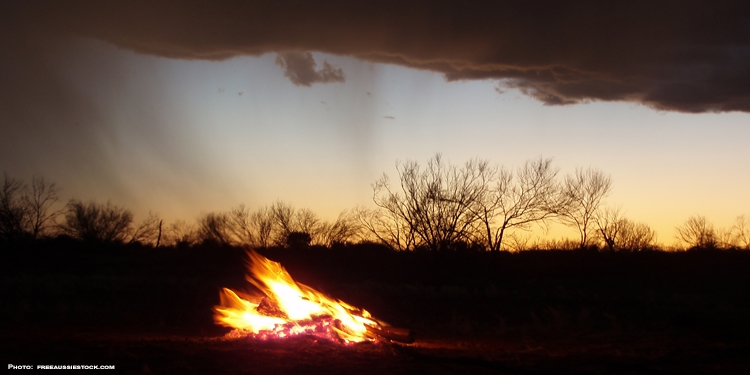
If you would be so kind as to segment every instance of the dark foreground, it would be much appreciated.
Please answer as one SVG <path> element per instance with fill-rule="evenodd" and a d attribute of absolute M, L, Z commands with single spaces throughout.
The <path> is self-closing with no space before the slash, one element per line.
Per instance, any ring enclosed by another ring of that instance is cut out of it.
<path fill-rule="evenodd" d="M 750 255 L 746 252 L 708 252 L 619 254 L 591 252 L 539 252 L 520 254 L 397 254 L 375 247 L 324 249 L 268 249 L 260 252 L 285 265 L 295 279 L 371 312 L 375 316 L 396 326 L 414 328 L 419 333 L 415 344 L 375 343 L 344 345 L 310 337 L 265 341 L 222 338 L 230 330 L 213 324 L 211 308 L 218 302 L 218 288 L 249 289 L 244 280 L 243 250 L 230 248 L 153 249 L 131 248 L 96 249 L 54 245 L 9 250 L 3 254 L 0 305 L 0 360 L 15 365 L 115 365 L 115 370 L 69 370 L 61 373 L 209 374 L 380 374 L 399 373 L 474 374 L 478 373 L 531 374 L 750 373 Z"/>
<path fill-rule="evenodd" d="M 0 345 L 4 357 L 12 364 L 55 365 L 85 364 L 115 365 L 115 370 L 67 371 L 73 373 L 195 374 L 530 374 L 599 374 L 685 373 L 750 374 L 749 347 L 745 344 L 726 344 L 695 339 L 622 335 L 546 339 L 458 338 L 426 338 L 409 345 L 385 343 L 363 343 L 346 346 L 329 341 L 308 337 L 263 341 L 244 339 L 230 340 L 214 337 L 91 334 L 78 334 L 62 338 L 52 334 L 44 337 L 5 338 Z"/>

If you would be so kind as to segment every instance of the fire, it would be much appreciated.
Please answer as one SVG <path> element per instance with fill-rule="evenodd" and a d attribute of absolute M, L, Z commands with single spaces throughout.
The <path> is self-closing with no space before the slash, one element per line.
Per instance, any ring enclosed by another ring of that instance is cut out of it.
<path fill-rule="evenodd" d="M 253 251 L 249 251 L 248 274 L 245 278 L 262 292 L 263 296 L 241 296 L 227 288 L 223 288 L 220 297 L 220 306 L 214 307 L 216 323 L 236 329 L 229 334 L 233 336 L 251 335 L 258 338 L 280 338 L 302 334 L 307 334 L 339 340 L 346 343 L 377 340 L 384 324 L 373 318 L 366 310 L 356 308 L 339 300 L 335 300 L 305 285 L 295 282 L 289 274 L 281 265 L 266 258 Z"/>

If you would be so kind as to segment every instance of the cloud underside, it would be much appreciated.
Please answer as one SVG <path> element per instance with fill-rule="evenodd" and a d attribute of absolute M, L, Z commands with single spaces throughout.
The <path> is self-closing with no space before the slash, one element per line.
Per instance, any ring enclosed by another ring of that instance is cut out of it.
<path fill-rule="evenodd" d="M 631 1 L 623 2 L 581 1 L 559 2 L 533 1 L 476 3 L 419 1 L 384 1 L 368 3 L 345 1 L 299 2 L 136 1 L 116 3 L 100 1 L 83 4 L 72 2 L 9 2 L 4 13 L 11 22 L 8 32 L 14 27 L 29 35 L 67 34 L 98 38 L 138 52 L 174 58 L 219 60 L 241 55 L 255 55 L 278 52 L 277 62 L 294 84 L 306 86 L 320 82 L 343 82 L 344 72 L 326 62 L 317 71 L 310 50 L 438 72 L 450 80 L 497 80 L 499 92 L 512 87 L 549 105 L 562 105 L 594 100 L 639 102 L 658 109 L 687 112 L 728 111 L 750 112 L 750 1 Z"/>
<path fill-rule="evenodd" d="M 275 62 L 284 69 L 284 74 L 293 84 L 301 86 L 310 86 L 314 83 L 345 82 L 345 76 L 342 69 L 334 67 L 324 60 L 322 69 L 316 71 L 316 63 L 311 52 L 286 52 L 278 54 Z"/>

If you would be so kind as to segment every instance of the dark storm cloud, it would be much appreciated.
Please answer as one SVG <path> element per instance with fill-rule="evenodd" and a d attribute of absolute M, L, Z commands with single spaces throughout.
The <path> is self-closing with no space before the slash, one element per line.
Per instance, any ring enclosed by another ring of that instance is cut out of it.
<path fill-rule="evenodd" d="M 326 61 L 323 62 L 323 68 L 316 71 L 316 63 L 311 52 L 286 52 L 278 54 L 275 62 L 284 69 L 284 75 L 291 80 L 292 83 L 299 86 L 310 86 L 315 83 L 345 82 L 345 77 L 341 68 L 335 68 Z"/>
<path fill-rule="evenodd" d="M 289 56 L 295 59 L 309 55 L 283 54 L 289 51 L 319 51 L 440 72 L 449 80 L 484 79 L 498 80 L 499 90 L 512 87 L 549 104 L 567 104 L 593 100 L 640 102 L 658 109 L 692 112 L 717 111 L 750 111 L 750 1 L 488 1 L 484 2 L 408 1 L 322 1 L 308 2 L 150 1 L 38 2 L 6 2 L 2 17 L 13 25 L 4 27 L 13 34 L 18 26 L 36 35 L 41 33 L 81 35 L 100 39 L 144 53 L 184 59 L 223 59 L 235 56 L 279 52 L 288 76 L 298 84 L 312 83 L 321 76 L 338 77 L 338 70 L 325 65 L 316 72 L 303 57 L 299 69 L 293 68 Z"/>

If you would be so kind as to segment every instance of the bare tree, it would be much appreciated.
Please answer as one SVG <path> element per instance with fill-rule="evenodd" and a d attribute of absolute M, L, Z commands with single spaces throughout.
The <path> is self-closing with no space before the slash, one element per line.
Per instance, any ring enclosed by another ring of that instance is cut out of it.
<path fill-rule="evenodd" d="M 277 201 L 269 208 L 274 221 L 274 225 L 277 229 L 274 241 L 276 245 L 285 245 L 287 238 L 291 232 L 296 231 L 294 220 L 295 209 L 290 205 L 282 201 Z"/>
<path fill-rule="evenodd" d="M 213 242 L 224 245 L 232 244 L 236 243 L 230 221 L 229 215 L 224 213 L 208 213 L 198 218 L 198 225 L 197 234 L 200 242 Z"/>
<path fill-rule="evenodd" d="M 604 198 L 609 194 L 611 187 L 611 178 L 598 170 L 589 168 L 585 170 L 577 169 L 575 174 L 566 176 L 561 192 L 560 197 L 555 209 L 561 220 L 566 224 L 575 228 L 579 231 L 580 239 L 579 246 L 584 249 L 589 243 L 589 239 L 592 229 L 593 219 Z"/>
<path fill-rule="evenodd" d="M 320 245 L 324 243 L 321 234 L 321 230 L 324 224 L 313 211 L 305 208 L 299 210 L 288 204 L 281 201 L 278 201 L 272 205 L 270 210 L 273 216 L 275 226 L 273 232 L 276 232 L 276 244 L 287 246 L 306 246 L 310 244 Z"/>
<path fill-rule="evenodd" d="M 50 234 L 50 230 L 56 227 L 56 218 L 62 213 L 62 209 L 55 207 L 59 199 L 58 195 L 59 189 L 55 184 L 46 182 L 42 177 L 34 176 L 30 185 L 25 184 L 19 180 L 14 179 L 5 174 L 3 183 L 0 189 L 0 239 L 7 240 L 25 238 L 34 240 L 46 235 Z"/>
<path fill-rule="evenodd" d="M 267 247 L 272 245 L 286 246 L 291 243 L 300 244 L 329 245 L 334 241 L 343 241 L 349 238 L 353 228 L 351 216 L 341 214 L 335 223 L 331 224 L 322 220 L 312 211 L 308 209 L 296 209 L 291 205 L 282 201 L 278 201 L 269 206 L 263 207 L 252 213 L 243 203 L 226 214 L 213 214 L 205 216 L 200 220 L 200 233 L 205 237 L 214 241 L 231 244 L 242 244 L 254 247 Z M 294 237 L 290 242 L 290 235 Z M 303 240 L 309 237 L 309 241 Z"/>
<path fill-rule="evenodd" d="M 656 232 L 652 230 L 649 226 L 643 223 L 636 223 L 626 219 L 625 218 L 616 242 L 619 249 L 630 251 L 639 251 L 657 248 L 656 247 Z"/>
<path fill-rule="evenodd" d="M 354 213 L 360 226 L 365 234 L 364 239 L 382 243 L 393 250 L 399 251 L 410 250 L 414 248 L 416 235 L 414 234 L 413 227 L 399 214 L 398 210 L 392 210 L 380 208 L 373 210 L 367 209 L 363 207 L 356 207 Z M 396 208 L 395 202 L 382 202 L 387 203 Z"/>
<path fill-rule="evenodd" d="M 23 202 L 26 208 L 27 217 L 26 224 L 26 229 L 31 235 L 32 240 L 48 234 L 49 230 L 56 226 L 56 218 L 63 213 L 63 209 L 55 209 L 54 207 L 60 199 L 58 195 L 59 189 L 55 183 L 46 182 L 42 177 L 34 176 L 30 185 L 26 190 L 23 196 Z"/>
<path fill-rule="evenodd" d="M 622 235 L 626 221 L 621 215 L 619 208 L 615 209 L 615 208 L 608 207 L 602 210 L 598 210 L 594 217 L 594 220 L 597 226 L 599 236 L 609 250 L 615 250 L 619 239 Z"/>
<path fill-rule="evenodd" d="M 256 241 L 256 236 L 254 232 L 253 214 L 250 211 L 244 204 L 241 204 L 229 212 L 228 219 L 228 223 L 229 231 L 231 231 L 234 238 L 240 243 L 252 245 L 255 245 Z"/>
<path fill-rule="evenodd" d="M 477 217 L 471 207 L 476 205 L 484 192 L 485 187 L 482 183 L 488 170 L 487 162 L 475 160 L 469 161 L 461 168 L 443 162 L 441 155 L 439 153 L 427 163 L 427 168 L 423 171 L 416 161 L 408 161 L 403 164 L 397 163 L 401 192 L 392 190 L 387 175 L 383 175 L 373 186 L 373 199 L 380 212 L 370 218 L 376 221 L 369 227 L 377 230 L 385 227 L 386 234 L 375 233 L 377 237 L 386 238 L 396 236 L 399 240 L 405 236 L 405 243 L 411 248 L 423 246 L 433 251 L 442 251 L 461 241 L 467 241 L 471 239 L 470 233 Z"/>
<path fill-rule="evenodd" d="M 321 228 L 324 224 L 312 210 L 304 208 L 296 211 L 293 217 L 293 228 L 295 232 L 300 232 L 309 234 L 311 239 L 311 243 L 316 244 L 323 244 L 323 241 L 321 237 Z"/>
<path fill-rule="evenodd" d="M 357 221 L 356 212 L 350 211 L 344 211 L 340 213 L 335 222 L 331 223 L 325 222 L 321 223 L 319 230 L 320 242 L 322 245 L 329 246 L 336 244 L 343 244 L 351 241 L 358 236 L 361 229 Z"/>
<path fill-rule="evenodd" d="M 130 241 L 128 242 L 133 243 L 137 242 L 146 245 L 158 246 L 160 241 L 160 235 L 163 221 L 156 213 L 149 212 L 148 216 L 137 226 L 133 229 Z"/>
<path fill-rule="evenodd" d="M 688 218 L 684 224 L 676 228 L 676 239 L 686 245 L 686 247 L 705 248 L 715 248 L 717 245 L 717 234 L 712 224 L 708 222 L 704 216 L 695 215 Z"/>
<path fill-rule="evenodd" d="M 278 230 L 277 221 L 272 208 L 267 207 L 263 207 L 252 213 L 244 204 L 241 204 L 229 212 L 227 226 L 235 243 L 248 245 L 254 247 L 267 247 L 272 245 L 273 236 L 277 234 Z M 293 227 L 292 219 L 294 212 L 292 207 L 282 202 L 277 202 L 273 207 L 277 208 L 281 214 L 280 217 L 288 229 Z M 286 213 L 293 215 L 287 219 Z"/>
<path fill-rule="evenodd" d="M 199 240 L 197 231 L 194 225 L 189 224 L 182 220 L 178 220 L 167 227 L 165 231 L 163 243 L 168 246 L 190 246 L 196 244 Z"/>
<path fill-rule="evenodd" d="M 25 223 L 28 213 L 22 199 L 24 187 L 23 183 L 19 180 L 10 177 L 6 174 L 4 174 L 3 184 L 0 190 L 0 239 L 7 241 L 18 240 L 24 236 Z"/>
<path fill-rule="evenodd" d="M 474 209 L 480 223 L 479 233 L 484 233 L 483 237 L 486 248 L 491 251 L 500 251 L 506 230 L 513 228 L 527 230 L 532 223 L 543 224 L 545 220 L 555 214 L 556 195 L 559 188 L 555 180 L 558 171 L 552 167 L 552 159 L 538 158 L 527 162 L 514 173 L 502 168 L 498 171 L 486 168 L 485 173 L 480 173 L 480 186 L 489 187 L 491 181 L 496 179 L 496 184 L 494 188 L 486 188 L 476 205 L 469 205 Z"/>
<path fill-rule="evenodd" d="M 610 251 L 638 251 L 655 248 L 656 234 L 648 225 L 634 222 L 622 217 L 619 209 L 606 208 L 598 211 L 594 218 L 598 231 L 598 236 L 605 244 Z"/>
<path fill-rule="evenodd" d="M 732 228 L 733 237 L 733 241 L 737 246 L 745 249 L 750 251 L 750 220 L 743 215 L 739 215 L 741 216 L 736 217 L 735 222 Z"/>
<path fill-rule="evenodd" d="M 263 247 L 271 246 L 272 242 L 274 220 L 271 211 L 268 207 L 262 207 L 254 213 L 251 218 L 251 221 L 255 230 L 256 246 Z"/>
<path fill-rule="evenodd" d="M 132 230 L 131 226 L 133 219 L 133 215 L 129 210 L 113 205 L 109 202 L 104 205 L 98 204 L 94 202 L 84 203 L 77 200 L 70 200 L 67 206 L 64 222 L 61 227 L 63 232 L 75 238 L 91 243 L 100 244 L 124 242 L 129 236 Z"/>

